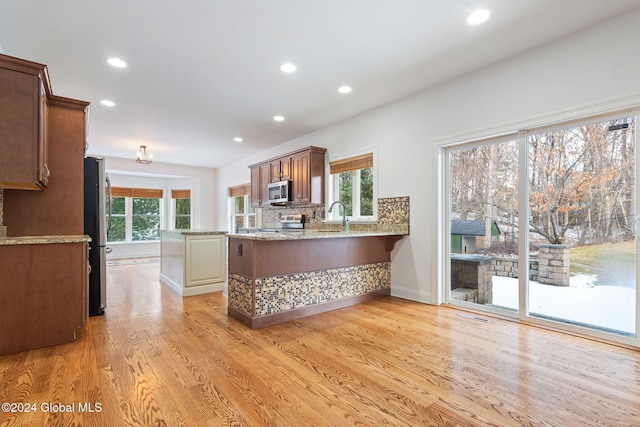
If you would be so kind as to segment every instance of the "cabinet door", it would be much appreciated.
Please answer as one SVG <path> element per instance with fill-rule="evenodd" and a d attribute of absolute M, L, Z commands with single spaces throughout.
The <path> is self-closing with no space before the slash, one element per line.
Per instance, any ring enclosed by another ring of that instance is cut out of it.
<path fill-rule="evenodd" d="M 291 168 L 291 157 L 287 157 L 280 160 L 280 180 L 290 180 L 292 179 Z"/>
<path fill-rule="evenodd" d="M 260 173 L 260 168 L 257 166 L 251 168 L 251 207 L 260 207 L 261 200 Z"/>
<path fill-rule="evenodd" d="M 287 180 L 291 180 L 291 157 L 284 158 L 275 160 L 270 163 L 270 178 L 271 182 L 277 182 Z"/>
<path fill-rule="evenodd" d="M 270 182 L 270 164 L 266 164 L 259 167 L 260 193 L 260 206 L 264 206 L 268 205 L 268 186 Z"/>
<path fill-rule="evenodd" d="M 297 153 L 291 157 L 292 177 L 292 193 L 293 203 L 298 204 L 308 203 L 311 201 L 310 188 L 310 152 Z"/>
<path fill-rule="evenodd" d="M 251 167 L 251 206 L 256 207 L 260 207 L 268 204 L 268 185 L 270 182 L 271 165 L 268 163 L 262 165 Z"/>
<path fill-rule="evenodd" d="M 185 277 L 184 286 L 189 287 L 224 282 L 226 279 L 226 237 L 222 235 L 205 236 L 188 236 L 185 240 Z"/>
<path fill-rule="evenodd" d="M 280 160 L 275 160 L 277 161 L 272 161 L 270 164 L 270 182 L 277 182 L 281 181 L 281 167 Z"/>
<path fill-rule="evenodd" d="M 38 181 L 43 187 L 47 186 L 50 173 L 48 165 L 48 138 L 47 134 L 48 118 L 47 100 L 45 88 L 40 75 L 39 78 L 39 101 L 38 130 L 39 130 L 37 139 L 38 151 Z"/>
<path fill-rule="evenodd" d="M 0 130 L 0 187 L 5 188 L 28 190 L 43 190 L 43 185 L 39 176 L 38 164 L 41 158 L 40 154 L 44 149 L 42 137 L 43 120 L 40 92 L 40 81 L 38 76 L 22 72 L 2 68 L 0 63 Z"/>

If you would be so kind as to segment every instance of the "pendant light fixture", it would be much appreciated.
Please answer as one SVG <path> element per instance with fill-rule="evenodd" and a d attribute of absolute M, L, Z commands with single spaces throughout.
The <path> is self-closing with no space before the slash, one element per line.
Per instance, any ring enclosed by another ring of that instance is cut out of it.
<path fill-rule="evenodd" d="M 146 164 L 150 164 L 151 163 L 153 159 L 153 155 L 147 152 L 147 146 L 145 145 L 141 145 L 137 153 L 136 163 Z"/>

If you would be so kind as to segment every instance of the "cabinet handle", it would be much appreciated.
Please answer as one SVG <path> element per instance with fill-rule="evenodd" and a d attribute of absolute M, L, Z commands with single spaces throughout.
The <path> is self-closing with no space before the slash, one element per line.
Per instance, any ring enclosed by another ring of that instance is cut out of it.
<path fill-rule="evenodd" d="M 43 164 L 44 170 L 44 178 L 47 179 L 50 177 L 50 171 L 47 165 L 48 164 Z"/>

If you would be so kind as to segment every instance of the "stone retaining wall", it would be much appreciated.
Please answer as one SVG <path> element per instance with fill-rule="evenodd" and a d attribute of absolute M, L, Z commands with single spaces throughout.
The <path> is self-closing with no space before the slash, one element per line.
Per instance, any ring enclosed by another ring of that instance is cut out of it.
<path fill-rule="evenodd" d="M 540 244 L 539 247 L 538 259 L 529 259 L 529 280 L 545 284 L 560 286 L 569 286 L 570 274 L 570 248 L 568 245 L 546 244 Z M 496 257 L 493 262 L 493 275 L 502 277 L 519 278 L 519 263 L 518 258 Z"/>
<path fill-rule="evenodd" d="M 519 278 L 519 260 L 515 258 L 497 257 L 493 263 L 493 270 L 495 276 L 515 278 Z M 539 281 L 538 260 L 534 259 L 529 259 L 529 280 L 534 281 Z"/>
<path fill-rule="evenodd" d="M 539 282 L 542 284 L 547 284 L 559 286 L 569 286 L 570 274 L 570 253 L 568 245 L 548 244 L 540 244 L 538 257 L 539 265 Z"/>

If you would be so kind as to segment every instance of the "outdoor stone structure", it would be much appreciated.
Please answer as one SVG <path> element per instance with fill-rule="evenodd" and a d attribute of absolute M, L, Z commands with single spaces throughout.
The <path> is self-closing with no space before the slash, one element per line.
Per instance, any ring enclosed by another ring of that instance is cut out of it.
<path fill-rule="evenodd" d="M 461 288 L 472 289 L 477 289 L 477 303 L 482 304 L 492 304 L 492 285 L 493 265 L 494 257 L 488 256 L 469 254 L 453 254 L 451 257 L 451 291 Z"/>
<path fill-rule="evenodd" d="M 451 297 L 457 300 L 462 300 L 482 304 L 492 304 L 492 276 L 519 278 L 519 262 L 517 258 L 497 257 L 469 254 L 451 254 Z M 569 286 L 570 274 L 570 254 L 568 245 L 540 244 L 539 249 L 538 259 L 529 259 L 529 280 L 549 285 L 564 286 Z"/>
<path fill-rule="evenodd" d="M 519 260 L 516 258 L 498 257 L 493 261 L 494 269 L 494 275 L 497 276 L 515 278 L 519 278 Z M 534 281 L 539 281 L 539 270 L 538 261 L 535 259 L 529 259 L 529 280 Z"/>
<path fill-rule="evenodd" d="M 540 244 L 538 257 L 539 267 L 539 283 L 560 286 L 569 286 L 570 282 L 570 253 L 568 245 L 544 244 Z"/>

